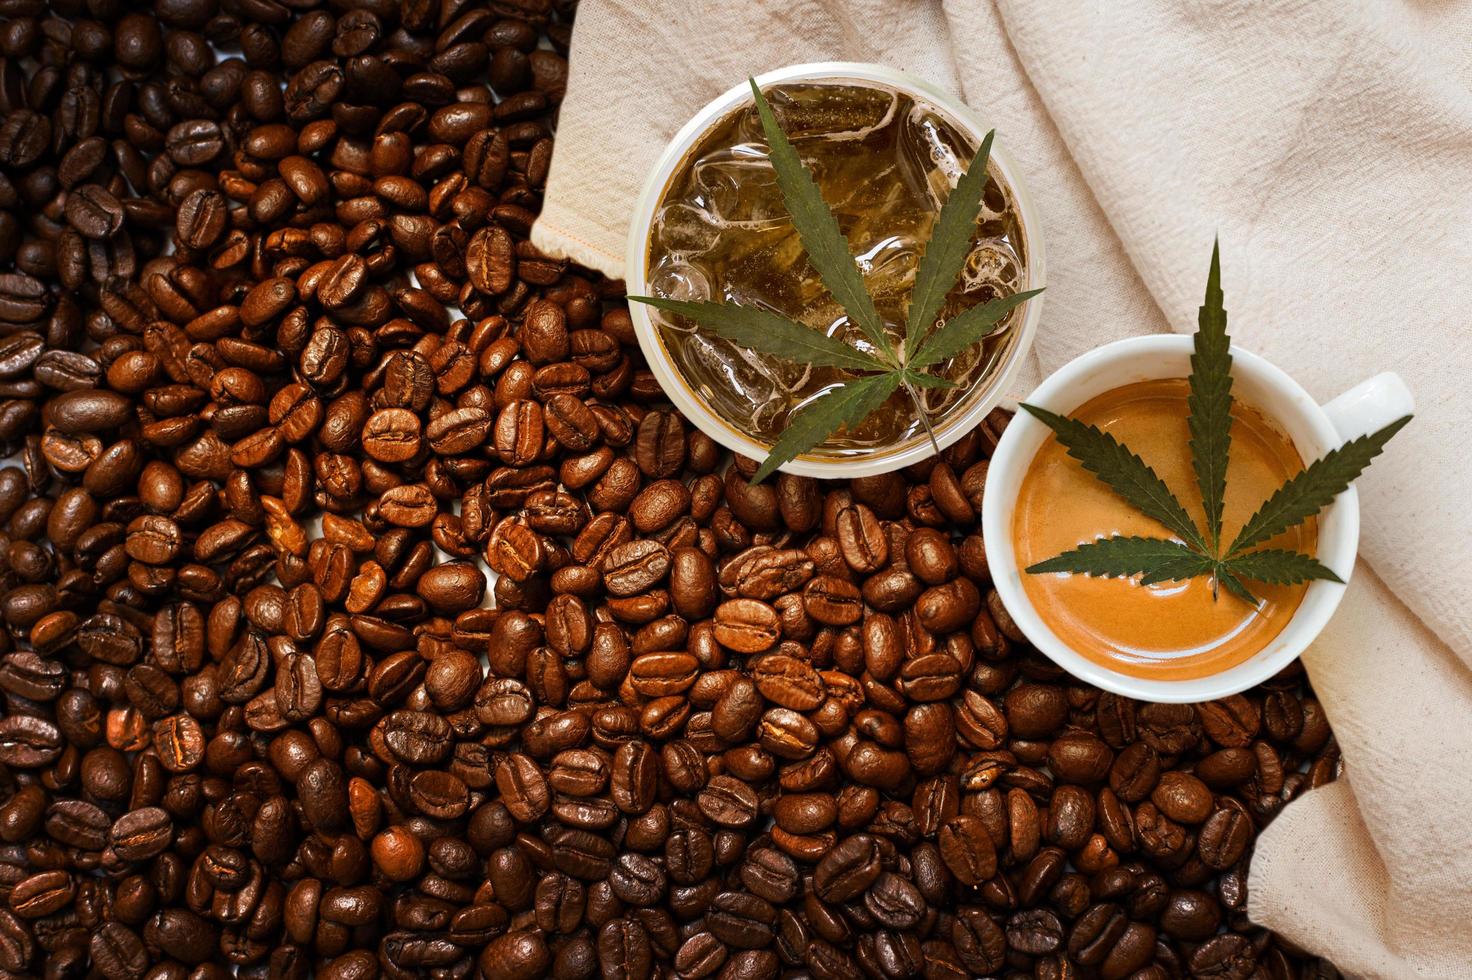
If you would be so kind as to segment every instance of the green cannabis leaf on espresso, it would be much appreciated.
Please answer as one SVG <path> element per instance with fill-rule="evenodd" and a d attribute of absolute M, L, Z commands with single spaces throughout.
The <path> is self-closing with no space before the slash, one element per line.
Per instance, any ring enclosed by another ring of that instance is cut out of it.
<path fill-rule="evenodd" d="M 1099 428 L 1025 403 L 1021 407 L 1050 428 L 1061 445 L 1090 472 L 1133 507 L 1162 525 L 1175 539 L 1117 535 L 1092 541 L 1025 569 L 1032 574 L 1066 572 L 1101 577 L 1136 578 L 1143 585 L 1210 575 L 1215 596 L 1220 586 L 1247 603 L 1260 604 L 1245 581 L 1287 586 L 1320 579 L 1340 583 L 1340 576 L 1311 556 L 1280 548 L 1251 549 L 1314 516 L 1350 485 L 1412 416 L 1405 416 L 1375 432 L 1348 442 L 1314 462 L 1273 493 L 1225 547 L 1222 542 L 1222 520 L 1231 437 L 1231 354 L 1220 274 L 1219 249 L 1214 247 L 1205 295 L 1193 341 L 1187 404 L 1193 468 L 1203 505 L 1204 526 L 1199 527 L 1161 478 L 1135 453 Z"/>
<path fill-rule="evenodd" d="M 903 341 L 897 348 L 886 332 L 848 242 L 812 176 L 789 141 L 755 81 L 749 79 L 781 195 L 813 269 L 873 350 L 862 350 L 804 324 L 770 312 L 733 303 L 684 301 L 637 295 L 628 298 L 689 319 L 706 330 L 739 345 L 784 359 L 843 370 L 859 376 L 833 385 L 793 414 L 786 428 L 752 478 L 755 484 L 792 459 L 819 446 L 842 427 L 855 427 L 901 388 L 912 402 L 938 454 L 939 448 L 917 389 L 954 387 L 949 380 L 925 371 L 992 333 L 1011 310 L 1042 290 L 1028 290 L 972 307 L 935 327 L 946 296 L 961 273 L 981 208 L 993 133 L 987 133 L 968 168 L 942 206 L 916 272 Z"/>

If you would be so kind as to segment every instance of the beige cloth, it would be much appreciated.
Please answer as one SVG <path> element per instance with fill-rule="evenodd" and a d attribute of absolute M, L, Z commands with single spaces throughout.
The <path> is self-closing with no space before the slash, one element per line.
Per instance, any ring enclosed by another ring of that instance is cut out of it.
<path fill-rule="evenodd" d="M 1030 380 L 1100 342 L 1135 333 L 1193 329 L 1213 234 L 1220 235 L 1227 302 L 1235 341 L 1283 365 L 1323 401 L 1378 370 L 1396 369 L 1420 396 L 1420 415 L 1362 480 L 1362 559 L 1340 613 L 1305 660 L 1343 748 L 1348 778 L 1292 803 L 1259 841 L 1251 879 L 1252 918 L 1360 976 L 1472 978 L 1472 552 L 1472 514 L 1457 489 L 1470 475 L 1456 420 L 1472 416 L 1472 358 L 1462 342 L 1472 301 L 1472 61 L 1470 0 L 1279 0 L 994 0 L 582 0 L 575 29 L 569 86 L 536 244 L 618 276 L 631 202 L 664 142 L 697 108 L 747 75 L 806 60 L 866 60 L 902 67 L 959 93 L 991 122 L 1032 189 L 1049 247 L 1048 292 Z"/>

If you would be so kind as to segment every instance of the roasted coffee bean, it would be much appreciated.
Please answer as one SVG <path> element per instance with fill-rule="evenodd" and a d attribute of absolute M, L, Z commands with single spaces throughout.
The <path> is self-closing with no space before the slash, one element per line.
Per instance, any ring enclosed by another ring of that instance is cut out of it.
<path fill-rule="evenodd" d="M 538 403 L 525 399 L 514 401 L 502 408 L 495 421 L 493 431 L 493 445 L 501 460 L 510 466 L 525 466 L 535 461 L 542 448 L 544 436 L 543 411 Z"/>
<path fill-rule="evenodd" d="M 615 596 L 629 596 L 648 590 L 663 580 L 669 570 L 671 560 L 669 550 L 655 541 L 641 540 L 619 545 L 611 550 L 604 561 L 603 575 L 605 587 Z"/>
<path fill-rule="evenodd" d="M 803 590 L 803 603 L 806 611 L 815 621 L 832 626 L 847 626 L 856 622 L 863 616 L 863 596 L 851 582 L 831 576 L 823 575 L 809 581 Z"/>
<path fill-rule="evenodd" d="M 1104 963 L 1124 935 L 1130 922 L 1121 907 L 1108 903 L 1091 906 L 1074 924 L 1068 938 L 1067 947 L 1069 958 L 1082 965 L 1096 967 Z"/>
<path fill-rule="evenodd" d="M 481 406 L 469 406 L 462 408 L 454 409 L 439 416 L 429 423 L 424 434 L 431 448 L 438 453 L 453 455 L 466 452 L 483 444 L 492 427 L 493 418 L 489 410 Z"/>
<path fill-rule="evenodd" d="M 1257 965 L 1257 956 L 1253 946 L 1245 936 L 1231 934 L 1224 934 L 1210 938 L 1195 949 L 1186 962 L 1192 974 L 1199 977 L 1220 977 L 1251 976 Z"/>
<path fill-rule="evenodd" d="M 112 847 L 122 859 L 130 861 L 146 860 L 163 852 L 171 843 L 173 835 L 172 819 L 167 811 L 158 807 L 144 807 L 122 815 L 113 825 L 110 836 Z"/>
<path fill-rule="evenodd" d="M 226 230 L 228 221 L 227 203 L 221 194 L 208 188 L 200 188 L 193 191 L 180 202 L 176 220 L 176 229 L 179 243 L 194 249 L 207 249 L 218 241 Z"/>
<path fill-rule="evenodd" d="M 550 799 L 545 776 L 534 760 L 524 754 L 514 753 L 501 762 L 495 773 L 495 781 L 503 802 L 512 816 L 524 823 L 533 822 L 547 811 Z"/>
<path fill-rule="evenodd" d="M 1020 738 L 1042 738 L 1052 734 L 1066 721 L 1068 709 L 1065 694 L 1061 688 L 1032 684 L 1022 684 L 1009 691 L 1004 702 L 1007 722 L 1013 736 Z"/>
<path fill-rule="evenodd" d="M 1176 822 L 1186 824 L 1198 824 L 1205 820 L 1212 810 L 1213 794 L 1200 780 L 1188 773 L 1172 771 L 1163 773 L 1151 795 L 1151 800 L 1160 811 Z"/>
<path fill-rule="evenodd" d="M 21 331 L 0 342 L 0 376 L 11 378 L 18 376 L 33 368 L 46 352 L 45 339 L 38 334 L 30 331 Z"/>
<path fill-rule="evenodd" d="M 669 478 L 679 473 L 685 462 L 687 440 L 683 424 L 678 415 L 670 411 L 658 410 L 649 413 L 640 421 L 635 439 L 635 459 L 641 471 L 650 478 Z"/>
<path fill-rule="evenodd" d="M 799 871 L 794 859 L 776 848 L 761 848 L 750 852 L 741 867 L 740 874 L 742 882 L 749 890 L 768 901 L 777 904 L 789 902 L 797 895 L 801 882 Z"/>
<path fill-rule="evenodd" d="M 813 722 L 798 712 L 783 708 L 773 708 L 764 713 L 757 727 L 756 736 L 761 747 L 769 753 L 782 759 L 797 760 L 807 759 L 817 747 L 821 733 Z"/>
<path fill-rule="evenodd" d="M 763 657 L 754 664 L 753 679 L 758 689 L 767 700 L 783 707 L 799 711 L 807 711 L 816 708 L 823 702 L 826 692 L 821 676 L 808 661 L 780 654 Z"/>
<path fill-rule="evenodd" d="M 143 942 L 133 930 L 121 922 L 104 923 L 91 937 L 89 948 L 95 967 L 109 980 L 121 980 L 142 974 L 148 968 L 149 958 Z"/>
<path fill-rule="evenodd" d="M 135 410 L 133 404 L 126 398 L 114 392 L 94 389 L 84 389 L 64 393 L 53 400 L 50 405 L 52 424 L 62 433 L 69 435 L 95 434 L 117 429 L 133 416 Z"/>
<path fill-rule="evenodd" d="M 882 872 L 865 892 L 865 907 L 881 924 L 894 929 L 909 929 L 917 925 L 926 912 L 926 903 L 918 888 L 911 881 L 892 872 Z"/>
<path fill-rule="evenodd" d="M 1257 707 L 1245 697 L 1238 695 L 1221 700 L 1198 705 L 1196 711 L 1208 736 L 1219 745 L 1226 748 L 1238 748 L 1247 746 L 1256 735 L 1261 717 Z"/>
<path fill-rule="evenodd" d="M 1147 704 L 1141 707 L 1138 714 L 1139 736 L 1161 755 L 1178 755 L 1199 743 L 1201 727 L 1197 720 L 1197 710 L 1188 705 Z"/>
<path fill-rule="evenodd" d="M 487 980 L 535 980 L 546 975 L 551 962 L 551 953 L 542 935 L 534 930 L 519 930 L 499 937 L 486 946 L 480 957 L 480 970 Z"/>
<path fill-rule="evenodd" d="M 1057 950 L 1063 943 L 1063 928 L 1057 916 L 1049 910 L 1039 909 L 1016 913 L 1007 920 L 1005 932 L 1009 946 L 1016 951 L 1033 956 L 1041 956 Z"/>
<path fill-rule="evenodd" d="M 980 885 L 996 873 L 997 863 L 996 849 L 984 823 L 976 816 L 956 816 L 945 823 L 939 834 L 940 853 L 946 865 L 959 881 L 968 885 Z"/>
<path fill-rule="evenodd" d="M 709 932 L 700 932 L 691 936 L 681 945 L 674 958 L 674 966 L 682 976 L 698 980 L 716 975 L 728 958 L 728 950 L 722 942 Z"/>
<path fill-rule="evenodd" d="M 1219 903 L 1209 895 L 1199 891 L 1183 890 L 1172 893 L 1160 917 L 1160 927 L 1168 935 L 1174 938 L 1192 941 L 1202 941 L 1215 935 L 1221 923 L 1222 915 Z"/>
<path fill-rule="evenodd" d="M 1081 733 L 1068 733 L 1056 739 L 1048 749 L 1048 762 L 1051 770 L 1059 780 L 1087 785 L 1098 784 L 1109 774 L 1115 755 L 1102 740 L 1092 735 Z"/>
<path fill-rule="evenodd" d="M 122 229 L 125 213 L 121 203 L 103 187 L 95 184 L 87 184 L 68 192 L 64 212 L 68 224 L 83 236 L 90 239 L 105 239 L 115 235 Z"/>
<path fill-rule="evenodd" d="M 743 782 L 730 776 L 716 776 L 711 779 L 696 797 L 700 811 L 713 822 L 723 827 L 744 827 L 749 825 L 757 818 L 759 801 L 755 793 Z"/>
<path fill-rule="evenodd" d="M 714 612 L 714 635 L 722 645 L 740 653 L 749 654 L 759 653 L 775 645 L 780 635 L 780 619 L 775 609 L 759 600 L 751 599 L 735 599 L 722 603 Z"/>
<path fill-rule="evenodd" d="M 658 863 L 645 855 L 634 853 L 625 853 L 615 863 L 609 879 L 612 889 L 619 898 L 630 905 L 645 907 L 652 905 L 663 896 L 666 886 L 665 873 Z"/>
<path fill-rule="evenodd" d="M 1108 780 L 1112 791 L 1127 802 L 1138 802 L 1148 797 L 1155 788 L 1160 778 L 1161 765 L 1158 753 L 1145 742 L 1135 742 L 1126 746 L 1111 765 Z"/>
<path fill-rule="evenodd" d="M 877 571 L 887 563 L 889 558 L 889 544 L 882 525 L 872 510 L 863 504 L 856 504 L 843 508 L 837 515 L 835 523 L 840 550 L 845 562 L 856 572 L 869 573 Z"/>
<path fill-rule="evenodd" d="M 753 894 L 737 892 L 724 892 L 716 896 L 705 916 L 706 927 L 719 940 L 729 946 L 745 949 L 758 949 L 766 947 L 772 942 L 777 915 L 774 907 L 768 902 Z"/>
<path fill-rule="evenodd" d="M 1233 866 L 1246 852 L 1251 840 L 1253 831 L 1251 818 L 1245 813 L 1233 807 L 1222 807 L 1209 816 L 1198 833 L 1198 848 L 1202 861 L 1210 868 L 1224 870 Z"/>
<path fill-rule="evenodd" d="M 694 547 L 685 547 L 672 550 L 669 577 L 671 599 L 676 612 L 687 619 L 694 620 L 708 615 L 713 611 L 716 598 L 716 575 L 714 565 L 705 553 Z"/>
<path fill-rule="evenodd" d="M 598 965 L 604 977 L 635 977 L 650 976 L 653 968 L 653 950 L 649 934 L 639 921 L 623 916 L 605 922 L 598 932 L 597 949 Z"/>
<path fill-rule="evenodd" d="M 416 592 L 435 610 L 443 614 L 454 615 L 477 607 L 485 595 L 485 578 L 479 569 L 469 563 L 449 563 L 427 570 L 416 583 Z"/>
<path fill-rule="evenodd" d="M 388 408 L 375 413 L 368 419 L 363 429 L 362 444 L 365 452 L 375 460 L 387 463 L 405 462 L 419 452 L 421 443 L 421 421 L 413 413 L 401 408 Z"/>
<path fill-rule="evenodd" d="M 862 893 L 879 877 L 881 869 L 881 856 L 877 842 L 874 838 L 863 835 L 850 836 L 822 857 L 814 871 L 814 886 L 819 896 L 828 902 L 844 902 Z"/>
<path fill-rule="evenodd" d="M 40 871 L 15 883 L 9 894 L 9 904 L 12 910 L 23 919 L 36 919 L 59 911 L 70 903 L 76 895 L 76 884 L 71 875 L 62 870 Z"/>
<path fill-rule="evenodd" d="M 38 769 L 49 764 L 62 754 L 65 745 L 61 731 L 56 724 L 43 718 L 29 715 L 12 715 L 0 719 L 0 762 L 21 769 Z"/>

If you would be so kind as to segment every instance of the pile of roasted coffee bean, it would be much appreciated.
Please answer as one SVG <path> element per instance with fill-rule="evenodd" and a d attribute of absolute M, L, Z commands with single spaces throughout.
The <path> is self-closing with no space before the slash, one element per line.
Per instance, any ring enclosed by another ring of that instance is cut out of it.
<path fill-rule="evenodd" d="M 1298 792 L 1333 778 L 1338 756 L 1323 714 L 1295 672 L 1246 696 L 1194 707 L 1137 704 L 1075 684 L 1025 646 L 991 589 L 976 517 L 1000 414 L 930 464 L 837 486 L 784 476 L 761 486 L 671 410 L 640 358 L 618 287 L 541 254 L 526 241 L 548 170 L 573 9 L 547 0 L 152 0 L 0 0 L 0 448 L 14 460 L 0 474 L 0 977 L 210 978 L 601 978 L 1320 977 L 1334 975 L 1245 920 L 1245 871 L 1255 831 Z"/>

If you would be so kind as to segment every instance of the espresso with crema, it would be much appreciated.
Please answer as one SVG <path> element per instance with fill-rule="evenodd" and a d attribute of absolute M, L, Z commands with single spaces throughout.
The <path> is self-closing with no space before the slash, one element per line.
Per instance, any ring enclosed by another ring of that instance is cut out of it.
<path fill-rule="evenodd" d="M 1039 615 L 1063 642 L 1094 662 L 1128 675 L 1157 680 L 1184 680 L 1214 675 L 1242 663 L 1266 647 L 1286 626 L 1302 601 L 1306 585 L 1278 586 L 1255 582 L 1246 583 L 1262 603 L 1257 609 L 1204 577 L 1142 586 L 1137 579 L 1102 578 L 1070 573 L 1023 574 L 1023 587 Z M 1116 535 L 1171 537 L 1169 530 L 1136 510 L 1085 469 L 1051 434 L 1030 464 L 1021 488 L 1012 530 L 1018 565 L 1022 569 L 1101 537 Z M 1203 512 L 1191 462 L 1186 380 L 1139 381 L 1094 398 L 1072 414 L 1126 444 L 1154 469 L 1199 523 Z M 1272 492 L 1304 466 L 1291 440 L 1258 410 L 1235 400 L 1222 536 L 1227 543 Z M 1290 549 L 1312 555 L 1316 550 L 1317 525 L 1312 519 L 1256 547 Z"/>

